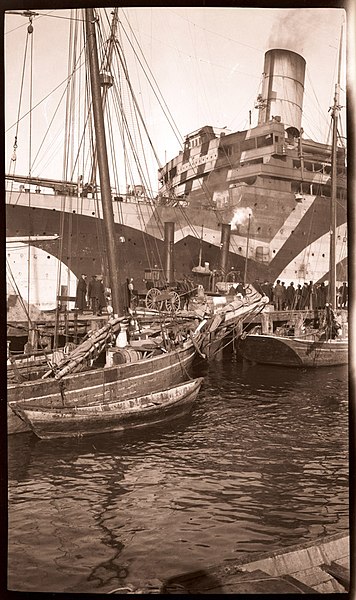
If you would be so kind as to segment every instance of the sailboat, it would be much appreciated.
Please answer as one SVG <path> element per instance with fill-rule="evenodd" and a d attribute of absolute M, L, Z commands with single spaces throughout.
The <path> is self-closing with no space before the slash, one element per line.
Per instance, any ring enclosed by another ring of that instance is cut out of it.
<path fill-rule="evenodd" d="M 118 267 L 120 263 L 116 245 L 104 122 L 94 13 L 92 9 L 85 9 L 85 18 L 97 159 L 104 219 L 112 305 L 112 312 L 106 324 L 45 373 L 40 379 L 8 385 L 8 432 L 32 428 L 32 421 L 28 416 L 31 412 L 52 410 L 52 419 L 63 426 L 53 430 L 63 436 L 67 415 L 71 413 L 71 424 L 67 433 L 74 435 L 83 435 L 87 433 L 88 413 L 91 424 L 96 418 L 98 423 L 95 432 L 110 431 L 110 421 L 114 430 L 124 429 L 139 421 L 141 426 L 166 420 L 194 400 L 202 383 L 201 377 L 177 390 L 176 386 L 190 379 L 189 371 L 198 350 L 201 336 L 200 326 L 194 331 L 181 332 L 176 339 L 163 330 L 161 340 L 146 340 L 140 345 L 131 346 L 127 337 L 128 318 L 124 308 Z M 154 406 L 156 410 L 146 410 L 149 402 Z M 100 427 L 104 420 L 99 418 L 105 414 L 105 424 Z M 42 429 L 40 434 L 46 437 L 46 432 Z M 106 417 L 111 414 L 115 417 L 111 420 Z M 135 415 L 133 419 L 127 417 L 131 414 Z"/>
<path fill-rule="evenodd" d="M 348 363 L 348 331 L 344 311 L 339 311 L 342 319 L 338 320 L 336 313 L 337 304 L 336 289 L 336 214 L 337 192 L 337 149 L 338 119 L 340 108 L 339 94 L 340 86 L 341 34 L 339 60 L 338 81 L 335 86 L 334 102 L 331 111 L 333 123 L 332 132 L 331 167 L 330 245 L 329 268 L 328 302 L 319 318 L 318 328 L 305 328 L 299 323 L 292 335 L 264 334 L 243 334 L 239 340 L 238 345 L 239 352 L 244 359 L 257 363 L 293 367 L 315 367 L 344 365 Z"/>

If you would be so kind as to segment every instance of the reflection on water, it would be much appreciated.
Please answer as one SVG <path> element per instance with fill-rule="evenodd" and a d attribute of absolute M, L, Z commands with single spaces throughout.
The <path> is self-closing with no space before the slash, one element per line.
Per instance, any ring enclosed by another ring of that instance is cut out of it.
<path fill-rule="evenodd" d="M 76 440 L 42 441 L 27 433 L 9 437 L 9 588 L 30 591 L 105 592 L 131 584 L 137 587 L 211 565 L 247 552 L 269 551 L 323 535 L 348 529 L 348 414 L 347 373 L 343 367 L 310 371 L 265 367 L 246 367 L 232 359 L 204 366 L 205 381 L 192 412 L 183 419 L 145 431 L 127 435 L 114 434 Z"/>

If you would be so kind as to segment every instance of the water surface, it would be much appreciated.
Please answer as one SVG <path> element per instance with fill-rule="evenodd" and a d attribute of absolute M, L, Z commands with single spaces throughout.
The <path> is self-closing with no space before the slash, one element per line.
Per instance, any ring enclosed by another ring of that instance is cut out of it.
<path fill-rule="evenodd" d="M 348 407 L 347 372 L 344 367 L 308 370 L 253 366 L 247 367 L 230 356 L 223 361 L 196 367 L 195 375 L 205 374 L 204 385 L 190 414 L 182 419 L 132 435 L 108 434 L 87 438 L 56 441 L 39 440 L 31 434 L 9 435 L 9 503 L 8 588 L 21 591 L 84 592 L 104 593 L 129 584 L 138 587 L 185 572 L 203 568 L 244 554 L 275 550 L 307 540 L 348 529 Z"/>

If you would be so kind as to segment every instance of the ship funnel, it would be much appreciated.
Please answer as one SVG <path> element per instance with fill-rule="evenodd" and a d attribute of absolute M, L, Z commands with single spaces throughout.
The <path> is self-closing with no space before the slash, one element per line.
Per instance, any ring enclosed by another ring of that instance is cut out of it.
<path fill-rule="evenodd" d="M 259 125 L 267 123 L 273 119 L 280 120 L 284 123 L 286 131 L 291 135 L 296 137 L 299 136 L 301 125 L 306 61 L 302 56 L 294 52 L 284 49 L 272 49 L 266 52 L 265 57 L 262 92 L 258 99 L 258 107 L 259 109 L 258 120 Z"/>

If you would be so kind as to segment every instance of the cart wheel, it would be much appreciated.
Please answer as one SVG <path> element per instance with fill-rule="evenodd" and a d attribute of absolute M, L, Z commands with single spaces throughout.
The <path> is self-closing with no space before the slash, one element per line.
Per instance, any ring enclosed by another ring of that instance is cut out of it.
<path fill-rule="evenodd" d="M 147 308 L 150 309 L 159 310 L 161 307 L 161 302 L 159 301 L 159 297 L 161 293 L 159 289 L 157 288 L 151 288 L 147 293 L 146 295 L 145 302 Z"/>
<path fill-rule="evenodd" d="M 178 293 L 174 291 L 170 292 L 170 298 L 166 300 L 165 305 L 166 303 L 166 310 L 169 311 L 175 311 L 179 310 L 180 306 L 180 298 Z"/>

